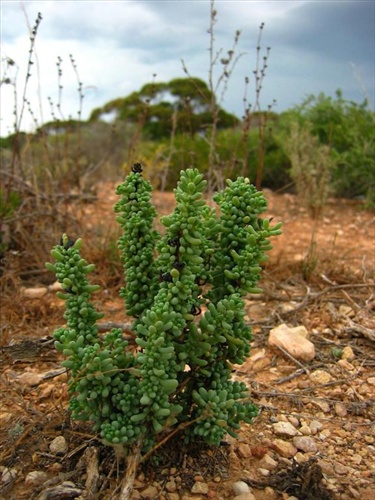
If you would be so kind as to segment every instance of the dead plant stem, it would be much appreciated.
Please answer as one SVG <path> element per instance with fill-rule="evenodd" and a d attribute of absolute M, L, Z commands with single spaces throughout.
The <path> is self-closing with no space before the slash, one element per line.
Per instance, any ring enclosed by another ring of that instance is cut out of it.
<path fill-rule="evenodd" d="M 140 462 L 140 457 L 141 451 L 143 444 L 143 435 L 137 442 L 132 449 L 128 457 L 127 462 L 127 467 L 125 475 L 121 483 L 121 488 L 118 500 L 130 500 L 133 491 L 134 483 L 135 478 L 138 466 Z"/>
<path fill-rule="evenodd" d="M 298 366 L 307 374 L 311 373 L 310 372 L 310 370 L 301 363 L 289 353 L 282 347 L 280 346 L 276 346 L 280 351 L 294 363 Z"/>

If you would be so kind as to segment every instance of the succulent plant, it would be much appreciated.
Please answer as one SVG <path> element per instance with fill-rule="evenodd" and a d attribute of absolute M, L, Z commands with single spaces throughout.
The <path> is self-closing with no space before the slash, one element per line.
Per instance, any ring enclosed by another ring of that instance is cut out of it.
<path fill-rule="evenodd" d="M 156 211 L 151 202 L 151 185 L 143 178 L 141 164 L 135 164 L 131 172 L 116 189 L 120 198 L 114 208 L 123 230 L 118 244 L 122 254 L 125 284 L 121 291 L 128 315 L 134 317 L 133 329 L 137 348 L 131 348 L 123 338 L 121 329 L 114 329 L 104 336 L 99 336 L 96 321 L 102 316 L 94 308 L 90 295 L 100 288 L 88 282 L 87 274 L 94 269 L 80 254 L 82 240 L 71 241 L 66 234 L 51 253 L 56 263 L 46 263 L 47 268 L 55 273 L 64 290 L 58 296 L 66 301 L 66 327 L 57 329 L 54 335 L 56 348 L 68 358 L 62 363 L 70 370 L 69 387 L 72 418 L 88 420 L 106 443 L 126 447 L 141 441 L 143 452 L 147 452 L 168 434 L 180 429 L 186 442 L 198 439 L 217 446 L 227 433 L 235 436 L 242 422 L 251 422 L 257 414 L 257 407 L 249 400 L 246 384 L 232 379 L 233 364 L 242 364 L 250 354 L 251 329 L 245 320 L 245 295 L 261 291 L 257 286 L 261 273 L 261 265 L 271 247 L 269 238 L 280 233 L 281 224 L 271 225 L 270 220 L 260 218 L 267 206 L 265 198 L 244 178 L 228 181 L 225 189 L 213 197 L 218 206 L 211 209 L 204 197 L 206 181 L 196 169 L 183 170 L 175 192 L 176 206 L 171 214 L 160 219 L 165 229 L 160 233 L 153 228 Z"/>

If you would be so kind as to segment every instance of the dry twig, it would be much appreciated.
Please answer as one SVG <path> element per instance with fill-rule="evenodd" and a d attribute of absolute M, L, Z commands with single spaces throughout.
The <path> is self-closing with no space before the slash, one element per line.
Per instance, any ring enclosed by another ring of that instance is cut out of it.
<path fill-rule="evenodd" d="M 308 368 L 306 367 L 295 358 L 282 347 L 278 345 L 275 346 L 281 351 L 281 352 L 298 366 L 307 374 L 311 373 L 310 372 Z"/>

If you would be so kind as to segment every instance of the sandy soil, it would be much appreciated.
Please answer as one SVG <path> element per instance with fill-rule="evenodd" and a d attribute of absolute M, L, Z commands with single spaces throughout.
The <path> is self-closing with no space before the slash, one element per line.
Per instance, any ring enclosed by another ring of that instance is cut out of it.
<path fill-rule="evenodd" d="M 262 283 L 263 293 L 247 300 L 247 319 L 253 326 L 254 337 L 252 355 L 245 364 L 237 368 L 235 376 L 249 384 L 251 398 L 261 410 L 253 425 L 243 425 L 238 440 L 230 439 L 217 450 L 199 446 L 192 450 L 182 450 L 179 443 L 171 442 L 161 454 L 158 465 L 147 463 L 139 470 L 133 498 L 186 499 L 234 499 L 236 495 L 233 485 L 241 480 L 248 489 L 243 499 L 354 499 L 369 500 L 375 498 L 375 429 L 374 425 L 375 365 L 375 295 L 374 282 L 375 260 L 375 217 L 358 202 L 331 199 L 321 220 L 314 222 L 291 194 L 276 194 L 266 191 L 270 216 L 283 222 L 283 236 L 273 239 L 274 248 L 265 267 Z M 116 490 L 124 470 L 124 461 L 91 434 L 89 426 L 70 421 L 67 409 L 67 375 L 59 374 L 61 359 L 54 350 L 50 336 L 56 326 L 63 324 L 63 306 L 51 290 L 38 298 L 28 298 L 20 288 L 3 302 L 1 348 L 1 385 L 0 498 L 12 499 L 83 498 L 116 499 Z M 268 346 L 269 330 L 282 323 L 292 326 L 304 325 L 317 351 L 313 361 L 302 363 Z M 102 185 L 98 192 L 98 202 L 83 208 L 87 232 L 101 235 L 103 242 L 117 231 L 111 208 L 116 200 L 112 185 Z M 105 321 L 127 321 L 121 304 L 104 278 L 104 287 L 97 297 L 98 307 L 106 314 Z M 173 205 L 173 194 L 155 193 L 154 200 L 160 213 L 168 213 Z M 58 453 L 50 448 L 52 441 L 62 435 L 67 447 Z M 42 285 L 36 281 L 28 289 Z"/>

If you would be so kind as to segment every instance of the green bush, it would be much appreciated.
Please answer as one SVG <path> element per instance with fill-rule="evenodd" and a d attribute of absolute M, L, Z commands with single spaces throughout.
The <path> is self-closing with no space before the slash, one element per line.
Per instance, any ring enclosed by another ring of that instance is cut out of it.
<path fill-rule="evenodd" d="M 336 196 L 351 198 L 358 197 L 365 197 L 374 208 L 375 204 L 375 136 L 373 132 L 375 124 L 375 115 L 369 108 L 368 103 L 358 104 L 354 102 L 345 100 L 342 95 L 341 91 L 337 91 L 335 99 L 327 96 L 322 93 L 317 96 L 309 96 L 302 104 L 283 114 L 280 118 L 280 128 L 284 131 L 280 136 L 280 141 L 284 142 L 290 134 L 290 126 L 296 122 L 302 125 L 309 126 L 312 134 L 318 138 L 320 144 L 329 147 L 330 155 L 335 165 L 332 171 L 332 190 Z"/>
<path fill-rule="evenodd" d="M 309 210 L 311 216 L 315 218 L 321 215 L 324 206 L 330 193 L 331 187 L 331 173 L 334 166 L 334 162 L 330 154 L 329 147 L 320 143 L 318 138 L 312 135 L 308 124 L 301 125 L 297 123 L 292 124 L 289 137 L 285 141 L 283 146 L 291 161 L 291 176 L 295 182 L 297 193 L 303 206 Z"/>
<path fill-rule="evenodd" d="M 147 452 L 168 435 L 180 429 L 186 443 L 198 439 L 216 446 L 227 433 L 235 436 L 242 421 L 251 423 L 258 411 L 249 399 L 246 384 L 232 380 L 232 365 L 244 363 L 250 353 L 251 329 L 245 322 L 244 296 L 259 292 L 257 285 L 261 272 L 261 265 L 270 249 L 269 237 L 280 234 L 280 224 L 270 226 L 270 220 L 261 218 L 267 204 L 262 194 L 243 177 L 227 182 L 227 187 L 214 197 L 220 211 L 210 208 L 202 198 L 206 183 L 196 169 L 183 170 L 175 192 L 176 206 L 171 215 L 160 218 L 165 229 L 163 235 L 153 229 L 156 212 L 151 202 L 151 185 L 143 178 L 141 164 L 135 164 L 131 172 L 117 189 L 120 198 L 114 208 L 123 233 L 119 241 L 124 268 L 125 285 L 121 291 L 128 314 L 134 317 L 133 327 L 136 348 L 123 339 L 121 329 L 114 329 L 102 338 L 95 323 L 100 317 L 91 300 L 91 294 L 100 288 L 88 282 L 88 275 L 94 268 L 80 254 L 82 239 L 72 242 L 65 234 L 51 252 L 56 264 L 47 263 L 46 267 L 55 273 L 64 290 L 57 295 L 66 302 L 67 325 L 55 331 L 56 348 L 67 358 L 62 364 L 70 370 L 69 388 L 72 417 L 90 422 L 106 443 L 126 448 L 137 443 Z"/>
<path fill-rule="evenodd" d="M 178 134 L 174 139 L 172 150 L 169 141 L 141 141 L 138 151 L 147 166 L 147 172 L 156 188 L 160 187 L 160 179 L 164 174 L 164 169 L 168 167 L 167 180 L 165 190 L 172 190 L 178 181 L 181 170 L 188 168 L 196 168 L 202 173 L 206 175 L 208 170 L 207 165 L 207 160 L 209 153 L 209 142 L 205 135 L 197 135 L 193 137 L 183 134 Z M 259 133 L 257 129 L 251 129 L 244 139 L 241 128 L 229 128 L 218 131 L 216 151 L 217 164 L 215 174 L 224 183 L 226 178 L 235 179 L 239 176 L 247 176 L 254 182 L 256 177 L 258 162 L 258 155 Z M 280 189 L 291 182 L 290 172 L 290 161 L 280 145 L 277 137 L 272 130 L 267 130 L 264 141 L 265 154 L 264 165 L 263 186 L 272 189 Z"/>

